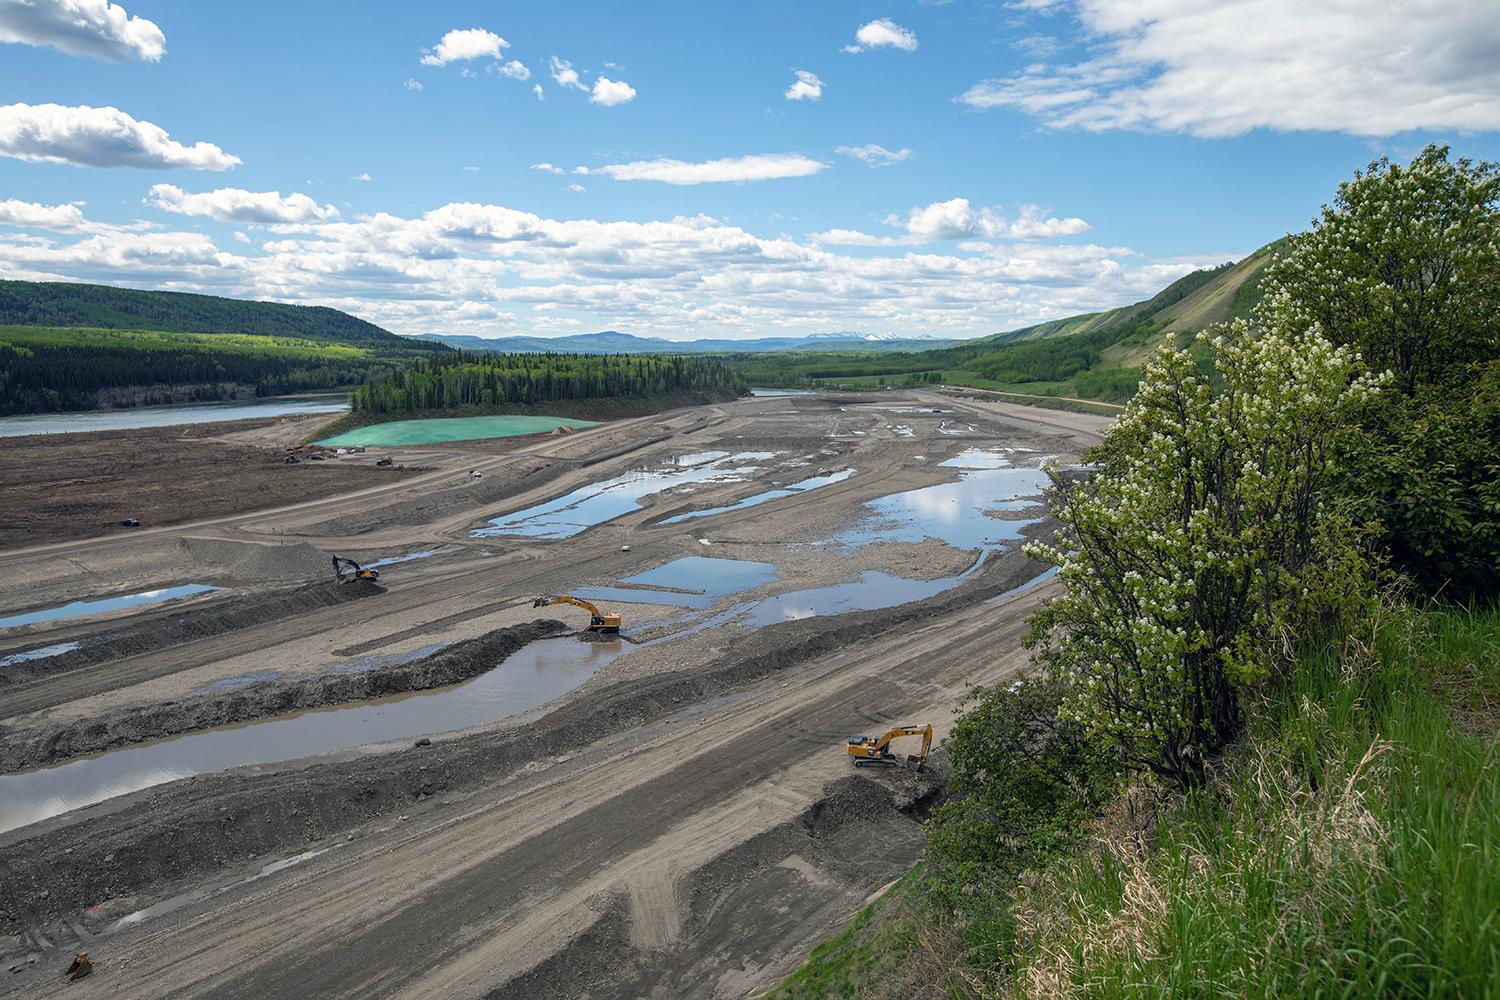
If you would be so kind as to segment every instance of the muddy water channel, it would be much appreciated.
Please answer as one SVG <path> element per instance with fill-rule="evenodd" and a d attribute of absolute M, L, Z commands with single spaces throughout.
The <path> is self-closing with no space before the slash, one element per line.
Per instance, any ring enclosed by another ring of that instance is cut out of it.
<path fill-rule="evenodd" d="M 533 709 L 579 686 L 622 652 L 620 642 L 583 642 L 571 636 L 537 641 L 515 652 L 494 669 L 470 681 L 444 689 L 404 695 L 187 734 L 175 738 L 133 746 L 32 771 L 0 776 L 0 831 L 9 830 L 97 802 L 173 780 L 249 764 L 268 764 L 380 742 L 407 739 L 486 724 Z"/>
<path fill-rule="evenodd" d="M 187 584 L 126 595 L 73 602 L 59 606 L 0 617 L 0 629 L 56 620 L 102 614 L 108 612 L 155 604 L 175 599 L 218 590 L 223 588 L 201 584 Z"/>

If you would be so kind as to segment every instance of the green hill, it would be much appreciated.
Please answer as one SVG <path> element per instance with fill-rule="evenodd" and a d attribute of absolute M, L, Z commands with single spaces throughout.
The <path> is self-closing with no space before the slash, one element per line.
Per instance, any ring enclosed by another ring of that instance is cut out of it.
<path fill-rule="evenodd" d="M 1182 340 L 1215 323 L 1246 316 L 1259 300 L 1262 274 L 1281 243 L 1270 244 L 1240 261 L 1189 273 L 1147 300 L 1111 310 L 1068 317 L 943 348 L 917 352 L 795 352 L 779 355 L 736 358 L 733 365 L 751 384 L 864 388 L 883 385 L 953 384 L 1038 395 L 1075 396 L 1106 401 L 1126 400 L 1133 393 L 1143 364 L 1164 335 L 1176 332 Z"/>
<path fill-rule="evenodd" d="M 211 334 L 241 334 L 415 349 L 426 355 L 444 350 L 442 345 L 415 344 L 369 322 L 332 308 L 246 300 L 177 292 L 151 291 L 66 282 L 35 282 L 0 280 L 0 325 L 85 328 Z"/>
<path fill-rule="evenodd" d="M 153 292 L 85 284 L 0 281 L 0 415 L 97 409 L 148 404 L 220 400 L 318 390 L 347 389 L 388 375 L 413 360 L 454 353 L 445 345 L 410 341 L 340 310 L 171 292 Z"/>

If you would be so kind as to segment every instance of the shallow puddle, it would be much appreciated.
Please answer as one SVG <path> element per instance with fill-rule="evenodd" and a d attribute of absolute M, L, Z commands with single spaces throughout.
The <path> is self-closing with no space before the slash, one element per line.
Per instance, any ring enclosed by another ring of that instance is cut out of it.
<path fill-rule="evenodd" d="M 680 558 L 647 571 L 622 579 L 617 587 L 586 587 L 574 592 L 579 596 L 596 603 L 613 602 L 685 607 L 697 610 L 707 609 L 721 598 L 746 591 L 770 582 L 777 576 L 776 567 L 770 563 L 720 558 L 690 556 Z"/>
<path fill-rule="evenodd" d="M 1048 479 L 1043 471 L 1033 468 L 965 469 L 959 481 L 892 494 L 866 502 L 872 514 L 866 521 L 836 537 L 836 542 L 857 546 L 883 542 L 917 543 L 933 537 L 961 549 L 995 550 L 1021 537 L 1022 531 L 1040 518 L 1003 519 L 990 516 L 989 511 L 1025 512 L 1035 509 L 1039 516 L 1043 507 L 1039 496 Z"/>
<path fill-rule="evenodd" d="M 537 707 L 576 688 L 622 652 L 621 642 L 582 642 L 570 636 L 533 642 L 484 675 L 451 687 L 191 733 L 152 743 L 140 744 L 23 773 L 0 776 L 0 831 L 8 830 L 114 797 L 177 779 L 249 764 L 267 764 L 384 741 L 408 739 L 490 723 Z"/>
<path fill-rule="evenodd" d="M 752 388 L 750 392 L 751 396 L 764 398 L 810 396 L 815 395 L 813 391 L 803 390 L 794 390 L 763 388 Z"/>
<path fill-rule="evenodd" d="M 78 642 L 65 642 L 67 643 L 54 644 L 0 657 L 0 668 L 31 661 L 48 658 L 78 649 L 82 645 Z"/>
<path fill-rule="evenodd" d="M 403 555 L 384 558 L 365 564 L 365 568 L 378 568 L 413 561 L 425 559 L 447 551 L 446 546 L 434 549 L 419 551 Z"/>
<path fill-rule="evenodd" d="M 621 584 L 662 587 L 678 590 L 696 591 L 717 597 L 743 592 L 766 583 L 775 578 L 777 571 L 774 564 L 754 561 L 696 556 L 687 556 L 620 580 Z"/>
<path fill-rule="evenodd" d="M 188 584 L 133 594 L 75 602 L 51 608 L 0 617 L 0 629 L 41 622 L 96 615 L 117 610 L 160 603 L 182 597 L 224 589 L 219 587 L 201 584 Z"/>
<path fill-rule="evenodd" d="M 721 452 L 705 452 L 682 456 L 670 465 L 633 470 L 613 478 L 581 487 L 563 496 L 517 512 L 493 518 L 490 527 L 474 530 L 474 538 L 503 535 L 545 539 L 570 538 L 593 526 L 637 510 L 644 497 L 689 484 L 730 481 L 758 472 L 761 466 L 752 463 L 777 456 L 776 452 L 742 452 L 731 455 Z"/>
<path fill-rule="evenodd" d="M 758 493 L 733 504 L 689 512 L 666 519 L 659 523 L 665 525 L 752 507 L 774 500 L 803 493 L 846 480 L 855 474 L 855 469 L 847 469 L 830 474 L 812 477 L 787 486 Z"/>
<path fill-rule="evenodd" d="M 786 621 L 886 608 L 929 598 L 954 586 L 968 574 L 927 581 L 907 579 L 871 569 L 863 573 L 860 581 L 789 592 L 761 601 L 748 611 L 744 622 L 751 627 L 761 627 Z"/>

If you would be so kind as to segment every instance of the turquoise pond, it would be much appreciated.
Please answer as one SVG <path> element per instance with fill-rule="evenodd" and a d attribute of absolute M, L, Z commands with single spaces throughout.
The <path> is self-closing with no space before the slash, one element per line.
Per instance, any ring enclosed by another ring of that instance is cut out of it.
<path fill-rule="evenodd" d="M 578 429 L 598 426 L 597 422 L 539 415 L 492 415 L 458 418 L 437 418 L 392 421 L 351 430 L 316 442 L 328 447 L 369 446 L 409 446 L 548 433 L 560 427 Z"/>

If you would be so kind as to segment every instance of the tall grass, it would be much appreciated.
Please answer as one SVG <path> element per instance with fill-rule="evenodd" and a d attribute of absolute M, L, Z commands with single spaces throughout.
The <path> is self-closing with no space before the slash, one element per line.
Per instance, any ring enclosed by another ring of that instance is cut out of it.
<path fill-rule="evenodd" d="M 1210 787 L 1181 801 L 1159 817 L 1143 850 L 1139 837 L 1116 837 L 1023 884 L 1016 901 L 1017 937 L 1013 981 L 992 984 L 995 992 L 1024 996 L 1181 997 L 1308 996 L 1500 997 L 1500 774 L 1496 737 L 1500 730 L 1500 614 L 1444 610 L 1401 614 L 1381 627 L 1362 656 L 1315 656 L 1304 661 L 1291 686 L 1258 706 L 1249 736 Z"/>

